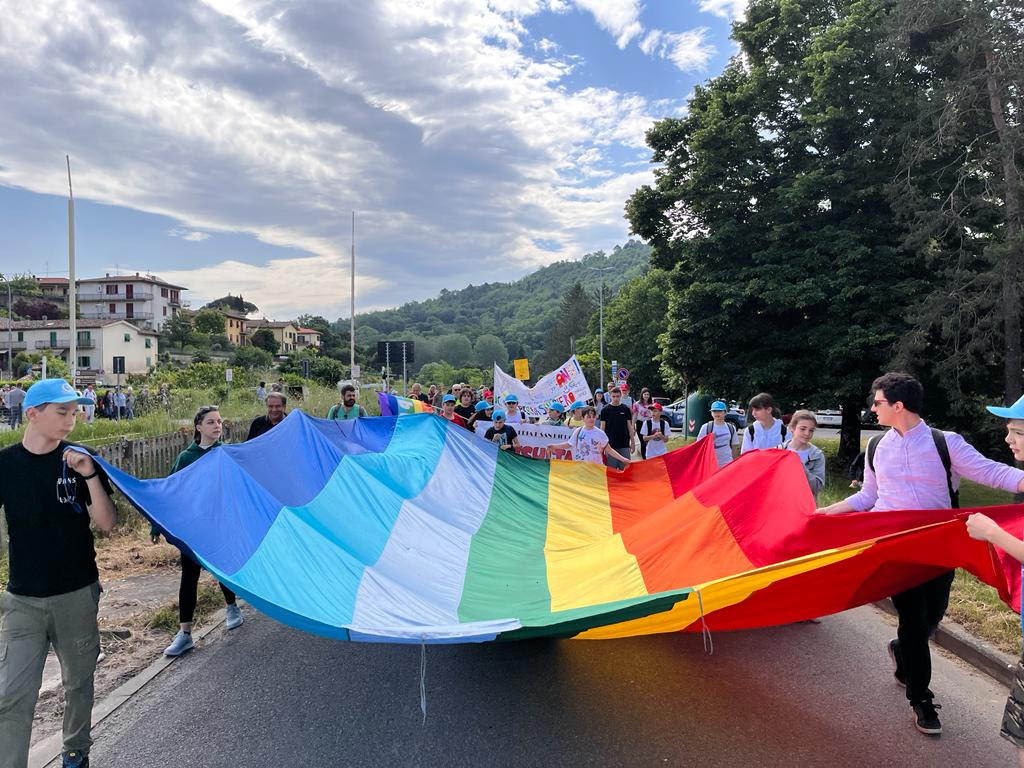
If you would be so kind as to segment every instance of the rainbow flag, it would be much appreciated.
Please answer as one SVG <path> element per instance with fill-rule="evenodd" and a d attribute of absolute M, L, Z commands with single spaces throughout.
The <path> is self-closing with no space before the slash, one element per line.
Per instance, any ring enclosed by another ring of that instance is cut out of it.
<path fill-rule="evenodd" d="M 422 413 L 430 413 L 434 411 L 433 407 L 417 399 L 398 396 L 378 391 L 378 402 L 382 416 L 395 416 Z"/>
<path fill-rule="evenodd" d="M 270 617 L 311 632 L 347 640 L 447 643 L 544 636 L 605 638 L 666 631 L 760 627 L 823 615 L 887 596 L 956 566 L 964 566 L 1008 596 L 1019 587 L 1019 568 L 1004 569 L 986 545 L 967 538 L 959 510 L 817 517 L 799 459 L 787 451 L 754 451 L 718 471 L 711 442 L 705 440 L 617 472 L 595 464 L 537 460 L 502 451 L 469 432 L 429 415 L 328 421 L 293 411 L 280 425 L 254 441 L 221 447 L 181 472 L 163 479 L 140 481 L 104 463 L 112 480 L 140 510 L 213 574 Z M 1018 507 L 985 509 L 1003 521 L 1024 521 Z"/>

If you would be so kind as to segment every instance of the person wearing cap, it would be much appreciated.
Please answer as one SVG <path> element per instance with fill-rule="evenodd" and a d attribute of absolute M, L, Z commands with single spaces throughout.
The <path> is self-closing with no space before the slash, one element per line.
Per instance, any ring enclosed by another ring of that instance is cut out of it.
<path fill-rule="evenodd" d="M 0 595 L 0 766 L 21 768 L 27 765 L 34 709 L 37 700 L 48 649 L 52 645 L 60 663 L 65 699 L 63 727 L 63 766 L 87 766 L 91 739 L 94 673 L 100 648 L 97 613 L 101 590 L 90 522 L 106 533 L 112 531 L 117 520 L 110 483 L 86 450 L 65 440 L 76 424 L 78 406 L 89 402 L 62 379 L 45 379 L 32 384 L 23 401 L 27 425 L 21 442 L 0 451 L 0 499 L 8 524 L 10 573 L 6 592 Z"/>
<path fill-rule="evenodd" d="M 570 450 L 574 461 L 593 463 L 603 465 L 607 455 L 608 466 L 622 470 L 633 461 L 610 446 L 607 436 L 596 424 L 596 410 L 594 406 L 584 406 L 581 410 L 584 426 L 575 429 L 568 441 L 547 446 L 550 453 L 559 450 Z"/>
<path fill-rule="evenodd" d="M 15 382 L 13 386 L 5 397 L 5 402 L 8 408 L 9 414 L 9 425 L 12 429 L 16 429 L 21 424 L 26 394 L 19 382 Z"/>
<path fill-rule="evenodd" d="M 637 421 L 637 432 L 640 439 L 646 447 L 645 459 L 653 458 L 667 453 L 667 442 L 670 436 L 670 424 L 663 416 L 663 409 L 661 403 L 653 402 L 650 406 L 650 418 Z"/>
<path fill-rule="evenodd" d="M 547 418 L 539 423 L 543 426 L 563 426 L 562 417 L 565 412 L 565 408 L 556 401 L 552 401 L 547 407 Z"/>
<path fill-rule="evenodd" d="M 441 412 L 437 415 L 459 426 L 466 427 L 466 421 L 459 415 L 455 411 L 456 397 L 451 394 L 445 394 L 442 399 L 442 407 Z"/>
<path fill-rule="evenodd" d="M 495 409 L 493 413 L 493 425 L 485 432 L 485 439 L 497 444 L 500 450 L 514 450 L 520 447 L 516 430 L 511 426 L 507 424 L 507 413 L 502 409 Z"/>
<path fill-rule="evenodd" d="M 524 422 L 524 417 L 519 405 L 517 396 L 513 394 L 507 394 L 504 399 L 504 403 L 506 414 L 506 424 L 518 424 Z"/>
<path fill-rule="evenodd" d="M 723 467 L 735 459 L 735 448 L 741 443 L 736 428 L 725 420 L 727 405 L 723 400 L 717 400 L 712 403 L 710 408 L 712 420 L 702 426 L 697 436 L 698 441 L 708 435 L 713 435 L 714 448 L 719 468 Z"/>
<path fill-rule="evenodd" d="M 878 415 L 878 424 L 892 428 L 868 442 L 863 489 L 847 499 L 817 510 L 824 515 L 871 511 L 944 509 L 959 506 L 958 486 L 961 478 L 1008 491 L 1024 492 L 1024 471 L 984 457 L 958 434 L 931 428 L 921 417 L 924 393 L 921 383 L 907 373 L 889 372 L 873 381 L 871 389 L 871 410 Z M 950 571 L 892 597 L 898 616 L 897 638 L 889 642 L 887 649 L 897 682 L 904 686 L 917 730 L 928 735 L 939 735 L 942 730 L 930 688 L 931 670 L 929 639 L 946 612 L 954 573 Z"/>
<path fill-rule="evenodd" d="M 583 427 L 585 423 L 582 415 L 583 409 L 587 406 L 584 402 L 577 400 L 570 404 L 567 411 L 568 416 L 565 425 L 572 428 L 576 428 Z"/>
<path fill-rule="evenodd" d="M 479 400 L 474 407 L 474 412 L 467 423 L 467 428 L 474 432 L 477 422 L 490 422 L 492 418 L 491 413 L 494 406 L 485 400 Z"/>

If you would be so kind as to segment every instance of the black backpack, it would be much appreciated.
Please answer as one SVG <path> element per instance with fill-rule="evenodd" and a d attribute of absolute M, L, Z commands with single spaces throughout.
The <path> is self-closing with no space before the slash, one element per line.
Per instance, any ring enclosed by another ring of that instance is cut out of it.
<path fill-rule="evenodd" d="M 725 423 L 729 430 L 729 445 L 732 446 L 736 436 L 736 427 L 730 422 L 726 421 Z M 705 426 L 708 434 L 713 436 L 714 421 L 713 420 L 706 423 Z"/>
<path fill-rule="evenodd" d="M 936 428 L 931 428 L 930 432 L 937 451 L 946 473 L 947 485 L 951 503 L 951 508 L 960 508 L 959 491 L 953 487 L 951 465 L 951 460 L 944 433 Z M 866 453 L 866 465 L 874 472 L 873 458 L 878 443 L 885 434 L 872 437 L 868 443 Z"/>

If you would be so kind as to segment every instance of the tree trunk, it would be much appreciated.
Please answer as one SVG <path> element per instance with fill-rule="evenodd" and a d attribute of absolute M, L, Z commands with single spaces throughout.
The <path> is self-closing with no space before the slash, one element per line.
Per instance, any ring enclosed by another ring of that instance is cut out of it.
<path fill-rule="evenodd" d="M 863 406 L 863 399 L 859 396 L 848 396 L 842 406 L 842 418 L 840 440 L 837 456 L 837 460 L 841 466 L 848 466 L 861 451 L 861 430 L 860 413 Z"/>
<path fill-rule="evenodd" d="M 1024 391 L 1022 368 L 1020 276 L 1024 261 L 1020 239 L 1021 227 L 1019 190 L 1021 181 L 1015 162 L 1013 142 L 1007 131 L 1002 102 L 1002 91 L 996 72 L 998 62 L 994 53 L 990 50 L 985 52 L 987 69 L 987 85 L 991 114 L 999 141 L 1003 173 L 1002 181 L 1006 231 L 1005 249 L 1002 262 L 1002 308 L 1004 332 L 1004 393 L 1007 404 L 1016 401 Z"/>

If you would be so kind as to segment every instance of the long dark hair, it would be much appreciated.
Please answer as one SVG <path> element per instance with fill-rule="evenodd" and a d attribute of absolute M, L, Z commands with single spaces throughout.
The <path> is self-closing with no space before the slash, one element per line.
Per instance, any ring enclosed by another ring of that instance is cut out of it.
<path fill-rule="evenodd" d="M 219 407 L 215 405 L 209 405 L 200 407 L 194 418 L 194 443 L 199 444 L 201 440 L 201 435 L 198 429 L 198 427 L 202 422 L 206 415 L 212 412 L 219 412 Z"/>
<path fill-rule="evenodd" d="M 653 402 L 653 398 L 648 388 L 644 387 L 640 393 L 640 403 L 645 405 Z M 647 395 L 648 400 L 644 401 L 644 395 Z"/>

